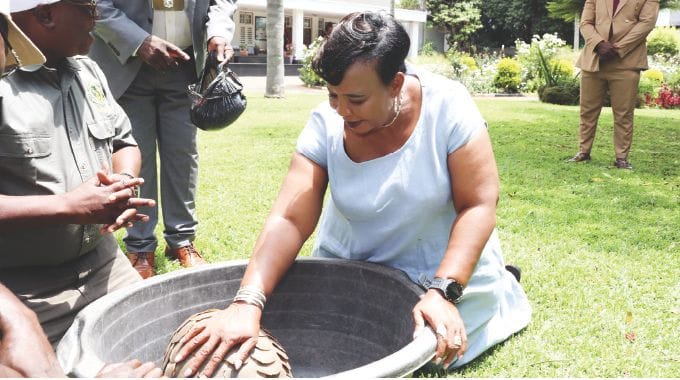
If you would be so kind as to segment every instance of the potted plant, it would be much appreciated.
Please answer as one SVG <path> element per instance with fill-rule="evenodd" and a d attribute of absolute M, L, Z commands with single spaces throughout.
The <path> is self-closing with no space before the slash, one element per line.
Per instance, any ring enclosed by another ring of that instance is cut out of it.
<path fill-rule="evenodd" d="M 242 56 L 248 56 L 248 53 L 247 46 L 245 43 L 241 43 L 239 46 L 239 55 Z"/>

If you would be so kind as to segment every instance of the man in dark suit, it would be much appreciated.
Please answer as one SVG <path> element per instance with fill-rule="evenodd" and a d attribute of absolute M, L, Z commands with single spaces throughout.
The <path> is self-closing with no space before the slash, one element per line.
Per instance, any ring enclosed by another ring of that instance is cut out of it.
<path fill-rule="evenodd" d="M 95 28 L 96 41 L 89 56 L 97 61 L 108 78 L 113 93 L 130 118 L 134 135 L 142 153 L 141 176 L 147 180 L 141 191 L 142 197 L 158 200 L 158 185 L 156 152 L 158 151 L 160 167 L 160 203 L 162 208 L 167 256 L 180 259 L 183 266 L 188 267 L 206 263 L 193 244 L 197 228 L 195 198 L 198 169 L 198 156 L 196 142 L 197 131 L 189 117 L 190 101 L 186 93 L 187 85 L 196 81 L 204 65 L 207 52 L 215 51 L 220 61 L 230 58 L 233 53 L 230 44 L 234 31 L 233 15 L 236 0 L 141 0 L 129 1 L 99 0 L 96 5 L 100 15 Z M 154 256 L 158 243 L 154 233 L 158 218 L 157 209 L 142 210 L 151 217 L 148 224 L 128 228 L 124 239 L 128 257 L 143 278 L 154 276 Z"/>

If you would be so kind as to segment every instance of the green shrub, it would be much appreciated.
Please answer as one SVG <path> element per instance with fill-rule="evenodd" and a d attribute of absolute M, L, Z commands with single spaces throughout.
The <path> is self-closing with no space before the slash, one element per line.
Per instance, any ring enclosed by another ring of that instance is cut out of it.
<path fill-rule="evenodd" d="M 466 65 L 461 63 L 462 69 L 457 78 L 460 82 L 464 84 L 469 91 L 474 94 L 487 94 L 494 93 L 496 90 L 493 83 L 497 70 L 497 64 L 500 59 L 497 55 L 482 54 L 474 57 L 477 68 L 474 70 L 466 70 Z M 465 58 L 461 58 L 458 62 L 462 62 Z"/>
<path fill-rule="evenodd" d="M 640 80 L 638 88 L 638 100 L 644 104 L 647 97 L 655 98 L 658 97 L 659 90 L 664 82 L 664 74 L 659 70 L 653 69 L 644 71 L 641 75 Z"/>
<path fill-rule="evenodd" d="M 453 46 L 444 54 L 449 61 L 455 72 L 456 77 L 460 78 L 470 73 L 479 69 L 476 61 L 473 57 L 466 53 L 457 50 L 457 46 Z"/>
<path fill-rule="evenodd" d="M 568 60 L 564 59 L 556 59 L 551 61 L 551 64 L 559 80 L 571 80 L 574 75 L 574 66 L 572 62 Z"/>
<path fill-rule="evenodd" d="M 420 9 L 420 2 L 417 0 L 400 0 L 397 7 L 402 9 L 406 9 L 415 10 Z"/>
<path fill-rule="evenodd" d="M 651 78 L 643 76 L 641 76 L 638 88 L 638 94 L 644 97 L 644 95 L 648 94 L 656 98 L 658 91 L 659 87 L 661 86 L 661 82 Z"/>
<path fill-rule="evenodd" d="M 659 54 L 669 57 L 676 56 L 680 53 L 680 37 L 673 27 L 657 27 L 651 32 L 647 38 L 647 44 L 648 54 L 652 55 Z"/>
<path fill-rule="evenodd" d="M 432 41 L 426 41 L 423 45 L 420 52 L 420 55 L 428 56 L 432 56 L 437 54 L 437 52 L 434 47 L 434 45 Z"/>
<path fill-rule="evenodd" d="M 467 55 L 463 55 L 460 60 L 461 62 L 467 69 L 466 71 L 473 71 L 478 70 L 478 68 L 475 59 L 471 56 Z"/>
<path fill-rule="evenodd" d="M 321 86 L 325 86 L 326 82 L 313 71 L 311 67 L 312 62 L 320 45 L 323 40 L 323 37 L 319 37 L 304 51 L 304 55 L 303 64 L 299 71 L 299 76 L 301 80 L 306 86 L 310 87 Z"/>
<path fill-rule="evenodd" d="M 668 81 L 668 86 L 673 92 L 680 93 L 680 69 L 678 69 L 675 73 L 671 74 L 671 75 Z"/>
<path fill-rule="evenodd" d="M 644 71 L 641 76 L 641 79 L 646 78 L 651 80 L 657 82 L 659 86 L 664 82 L 664 75 L 662 71 L 654 69 L 651 69 Z"/>
<path fill-rule="evenodd" d="M 409 59 L 409 62 L 421 67 L 427 71 L 441 75 L 451 79 L 453 79 L 457 77 L 453 67 L 448 59 L 441 53 L 434 52 L 434 53 L 427 55 L 420 55 L 412 59 Z"/>
<path fill-rule="evenodd" d="M 560 83 L 554 86 L 545 85 L 538 88 L 538 92 L 539 98 L 542 102 L 561 105 L 579 105 L 580 88 L 578 80 L 573 80 Z"/>
<path fill-rule="evenodd" d="M 508 93 L 514 93 L 518 92 L 521 81 L 521 66 L 517 61 L 511 58 L 502 58 L 497 65 L 497 72 L 494 78 L 494 87 Z"/>
<path fill-rule="evenodd" d="M 543 49 L 539 46 L 535 46 L 535 50 L 539 68 L 539 73 L 538 77 L 540 84 L 539 88 L 547 86 L 548 87 L 554 87 L 563 84 L 571 84 L 574 80 L 573 74 L 574 70 L 574 66 L 570 61 L 562 59 L 553 59 L 549 60 L 543 53 Z"/>

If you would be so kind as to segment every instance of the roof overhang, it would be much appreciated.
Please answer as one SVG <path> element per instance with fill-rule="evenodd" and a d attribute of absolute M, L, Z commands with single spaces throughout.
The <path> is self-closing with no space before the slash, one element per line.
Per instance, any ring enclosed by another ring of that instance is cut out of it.
<path fill-rule="evenodd" d="M 322 0 L 284 0 L 284 9 L 300 9 L 309 14 L 315 17 L 341 17 L 349 13 L 357 11 L 390 11 L 384 7 L 368 3 L 349 2 Z M 420 10 L 395 9 L 395 18 L 400 21 L 415 22 L 426 22 L 427 18 L 427 12 Z M 266 0 L 239 0 L 237 4 L 239 10 L 259 10 L 266 9 Z"/>

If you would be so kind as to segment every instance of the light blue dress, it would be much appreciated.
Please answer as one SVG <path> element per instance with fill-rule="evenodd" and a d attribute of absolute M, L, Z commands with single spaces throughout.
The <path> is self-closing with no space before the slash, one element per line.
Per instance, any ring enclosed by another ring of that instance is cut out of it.
<path fill-rule="evenodd" d="M 434 74 L 420 71 L 413 73 L 420 79 L 423 94 L 421 115 L 411 136 L 400 149 L 385 156 L 361 163 L 354 162 L 345 153 L 343 139 L 343 120 L 326 102 L 315 109 L 297 141 L 297 151 L 326 169 L 328 173 L 330 194 L 322 214 L 313 251 L 314 256 L 370 261 L 403 270 L 415 283 L 423 273 L 432 279 L 446 251 L 452 224 L 457 215 L 452 202 L 451 182 L 447 165 L 448 155 L 461 147 L 487 125 L 466 89 L 459 83 Z M 468 336 L 468 349 L 463 358 L 453 363 L 452 367 L 461 366 L 528 325 L 531 318 L 531 308 L 524 291 L 511 274 L 506 271 L 497 234 L 494 229 L 458 305 Z"/>

